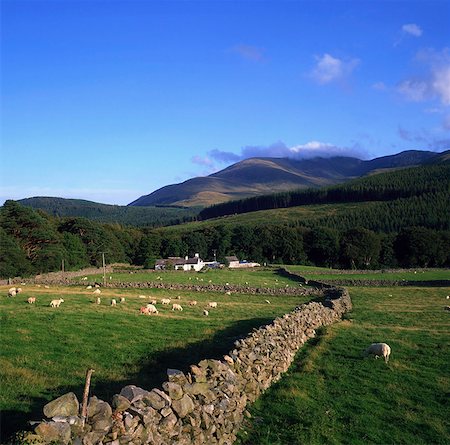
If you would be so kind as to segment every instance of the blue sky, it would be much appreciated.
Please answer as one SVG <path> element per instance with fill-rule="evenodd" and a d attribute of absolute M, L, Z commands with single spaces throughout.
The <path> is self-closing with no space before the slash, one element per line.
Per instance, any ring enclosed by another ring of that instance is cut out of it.
<path fill-rule="evenodd" d="M 126 204 L 165 185 L 217 171 L 238 160 L 254 156 L 288 156 L 296 158 L 342 154 L 368 159 L 411 149 L 442 151 L 450 147 L 450 1 L 415 1 L 250 1 L 145 1 L 85 0 L 79 1 L 1 0 L 2 115 L 0 189 L 0 201 L 37 196 L 55 196 L 84 199 L 113 204 Z"/>

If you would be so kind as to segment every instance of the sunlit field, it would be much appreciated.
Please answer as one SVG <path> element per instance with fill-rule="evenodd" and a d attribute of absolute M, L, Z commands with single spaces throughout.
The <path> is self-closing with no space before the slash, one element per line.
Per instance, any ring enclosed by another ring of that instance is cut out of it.
<path fill-rule="evenodd" d="M 107 274 L 106 278 L 107 282 L 158 282 L 172 284 L 172 283 L 198 285 L 206 285 L 211 284 L 224 286 L 225 285 L 234 285 L 254 287 L 262 287 L 297 286 L 299 285 L 293 280 L 282 276 L 277 272 L 277 268 L 261 268 L 260 267 L 245 269 L 206 269 L 199 272 L 171 271 L 133 271 L 122 273 L 117 273 Z M 100 275 L 88 276 L 90 281 L 95 281 L 102 282 L 104 276 Z M 82 283 L 81 278 L 76 278 L 75 281 Z"/>
<path fill-rule="evenodd" d="M 100 290 L 101 305 L 95 303 L 97 295 L 83 287 L 40 287 L 22 286 L 23 292 L 12 298 L 6 297 L 8 287 L 0 287 L 1 339 L 0 365 L 1 381 L 2 439 L 18 429 L 25 427 L 28 420 L 41 418 L 44 404 L 68 391 L 73 391 L 81 398 L 86 368 L 95 368 L 91 391 L 99 397 L 109 401 L 125 384 L 134 384 L 147 388 L 158 386 L 165 380 L 165 372 L 168 367 L 188 370 L 189 365 L 206 358 L 218 358 L 229 351 L 238 337 L 247 335 L 252 329 L 271 322 L 274 318 L 292 310 L 295 306 L 308 300 L 301 297 L 270 297 L 270 305 L 266 300 L 268 296 L 258 296 L 218 293 L 173 292 L 159 289 L 126 290 L 110 288 Z M 156 298 L 159 315 L 147 316 L 139 314 L 139 309 L 151 300 Z M 183 312 L 173 312 L 170 306 L 161 306 L 160 301 L 164 296 L 183 306 Z M 203 310 L 211 300 L 218 303 L 217 309 L 209 309 L 209 317 L 203 316 Z M 50 301 L 57 298 L 65 299 L 59 308 L 49 307 Z M 31 296 L 36 296 L 36 304 L 28 304 L 26 299 Z M 189 306 L 188 301 L 195 299 L 199 303 L 195 306 Z M 117 307 L 110 306 L 112 298 L 117 299 Z M 125 297 L 125 302 L 119 303 L 121 297 Z"/>
<path fill-rule="evenodd" d="M 299 352 L 288 373 L 265 393 L 251 408 L 252 418 L 241 433 L 240 444 L 284 445 L 289 444 L 446 444 L 450 443 L 449 395 L 450 389 L 449 359 L 450 355 L 450 313 L 443 308 L 449 303 L 445 296 L 450 295 L 450 288 L 349 288 L 355 309 L 343 321 L 320 331 L 320 335 Z M 363 358 L 362 353 L 371 342 L 387 342 L 393 350 L 389 363 L 371 358 Z"/>
<path fill-rule="evenodd" d="M 398 281 L 402 280 L 409 281 L 423 281 L 446 280 L 450 280 L 450 269 L 425 269 L 397 270 L 368 271 L 363 273 L 359 272 L 355 273 L 351 271 L 343 271 L 336 269 L 332 269 L 294 265 L 280 266 L 285 267 L 290 271 L 298 274 L 304 277 L 319 280 L 337 280 L 342 279 L 361 280 L 375 280 Z"/>

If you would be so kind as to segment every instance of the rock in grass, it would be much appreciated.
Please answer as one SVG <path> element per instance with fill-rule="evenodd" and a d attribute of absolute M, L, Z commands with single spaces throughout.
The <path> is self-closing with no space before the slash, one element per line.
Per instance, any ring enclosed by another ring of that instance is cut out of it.
<path fill-rule="evenodd" d="M 44 414 L 47 418 L 51 418 L 57 416 L 77 416 L 79 411 L 79 403 L 74 393 L 70 392 L 52 401 L 45 405 L 43 410 Z"/>

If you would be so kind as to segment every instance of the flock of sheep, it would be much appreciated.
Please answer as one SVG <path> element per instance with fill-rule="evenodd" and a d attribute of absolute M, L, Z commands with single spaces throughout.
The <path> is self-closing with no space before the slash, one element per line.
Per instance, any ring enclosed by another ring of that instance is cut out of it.
<path fill-rule="evenodd" d="M 370 355 L 376 358 L 382 357 L 387 364 L 391 353 L 391 349 L 389 345 L 385 343 L 373 343 L 364 351 L 364 355 L 366 356 Z M 150 298 L 149 303 L 139 309 L 139 313 L 143 315 L 155 315 L 159 314 L 157 307 L 158 301 L 149 297 L 140 294 L 139 298 L 144 299 Z M 183 311 L 183 307 L 178 303 L 173 303 L 170 298 L 162 298 L 159 303 L 163 306 L 172 304 L 172 311 Z M 203 316 L 209 316 L 209 310 L 216 308 L 218 306 L 217 302 L 209 302 L 206 308 L 203 309 Z M 13 287 L 8 290 L 8 297 L 14 297 L 22 292 L 22 288 L 18 287 Z M 65 301 L 61 298 L 57 299 L 53 299 L 50 303 L 50 306 L 55 308 L 59 307 Z M 97 296 L 95 302 L 97 304 L 101 304 L 101 299 L 98 295 L 102 293 L 96 284 L 96 288 L 92 293 Z M 29 297 L 26 301 L 30 304 L 36 304 L 36 297 Z M 197 306 L 197 300 L 192 300 L 188 301 L 188 306 Z M 117 306 L 117 300 L 113 297 L 110 301 L 110 306 Z M 125 297 L 121 297 L 119 301 L 121 303 L 125 303 Z M 182 300 L 179 295 L 176 300 Z M 88 286 L 87 289 L 92 289 L 92 286 Z M 450 300 L 450 295 L 445 298 Z M 265 301 L 270 304 L 270 301 L 266 300 Z M 448 305 L 445 309 L 450 308 Z"/>
<path fill-rule="evenodd" d="M 156 315 L 160 313 L 156 307 L 159 302 L 155 299 L 151 299 L 149 303 L 139 309 L 140 314 L 147 315 Z M 203 309 L 203 316 L 209 316 L 209 309 L 216 308 L 218 306 L 217 302 L 209 302 L 206 308 Z M 8 290 L 8 297 L 13 297 L 22 292 L 22 289 L 17 287 L 13 287 Z M 101 290 L 99 289 L 99 285 L 95 285 L 96 289 L 92 293 L 97 296 L 95 302 L 96 304 L 101 305 L 101 299 L 98 295 L 101 294 Z M 59 299 L 55 299 L 50 302 L 50 307 L 59 307 L 64 301 L 64 299 L 60 298 Z M 172 311 L 183 311 L 183 307 L 178 303 L 172 303 Z M 171 305 L 171 298 L 162 298 L 160 302 L 163 305 Z M 29 297 L 26 301 L 30 304 L 36 304 L 36 297 Z M 114 298 L 110 299 L 110 306 L 117 306 L 117 299 Z M 189 306 L 196 306 L 198 302 L 195 300 L 188 301 Z M 125 303 L 125 297 L 121 297 L 119 301 L 121 303 Z M 139 298 L 143 298 L 145 299 L 150 298 L 140 294 Z M 87 286 L 88 290 L 94 288 L 91 286 Z M 178 295 L 177 300 L 182 299 Z"/>

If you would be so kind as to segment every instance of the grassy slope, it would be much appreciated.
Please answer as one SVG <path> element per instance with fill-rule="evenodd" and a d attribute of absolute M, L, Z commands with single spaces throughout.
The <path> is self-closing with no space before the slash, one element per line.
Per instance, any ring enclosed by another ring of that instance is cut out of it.
<path fill-rule="evenodd" d="M 286 268 L 292 272 L 298 273 L 307 278 L 317 280 L 338 280 L 342 279 L 361 280 L 383 280 L 392 281 L 396 280 L 419 281 L 450 280 L 450 269 L 413 269 L 409 270 L 371 271 L 367 271 L 367 273 L 355 273 L 348 271 L 344 274 L 339 270 L 294 265 L 290 265 Z"/>
<path fill-rule="evenodd" d="M 187 370 L 189 365 L 209 357 L 220 357 L 231 349 L 236 336 L 247 335 L 253 328 L 267 323 L 305 301 L 298 297 L 271 298 L 272 305 L 267 304 L 264 296 L 228 296 L 222 293 L 173 292 L 161 290 L 129 290 L 107 289 L 101 291 L 102 305 L 93 304 L 95 297 L 91 291 L 79 287 L 46 289 L 28 286 L 15 298 L 6 298 L 7 288 L 3 286 L 0 290 L 1 338 L 0 365 L 0 408 L 2 412 L 2 433 L 4 437 L 25 426 L 27 420 L 41 418 L 44 404 L 68 391 L 74 391 L 80 399 L 86 369 L 91 366 L 96 370 L 93 380 L 93 393 L 107 401 L 126 384 L 134 384 L 149 388 L 160 385 L 165 379 L 165 372 L 168 367 Z M 137 297 L 141 294 L 158 298 L 180 296 L 184 311 L 175 313 L 159 304 L 161 315 L 149 317 L 139 315 L 139 308 L 148 301 Z M 202 310 L 209 301 L 218 301 L 218 310 L 211 310 L 208 318 L 202 316 Z M 49 308 L 49 301 L 61 296 L 65 299 L 60 308 Z M 126 302 L 115 307 L 109 305 L 110 298 L 126 296 Z M 25 300 L 30 296 L 37 296 L 37 305 L 29 305 Z M 200 302 L 197 307 L 188 307 L 187 301 L 194 298 Z"/>
<path fill-rule="evenodd" d="M 108 280 L 114 284 L 114 281 L 133 282 L 145 282 L 149 281 L 154 282 L 201 285 L 206 285 L 210 284 L 219 285 L 238 285 L 254 287 L 278 287 L 287 285 L 294 286 L 298 286 L 295 282 L 288 278 L 278 275 L 275 269 L 263 269 L 259 268 L 251 269 L 231 270 L 226 268 L 224 269 L 217 269 L 199 273 L 193 272 L 171 271 L 150 271 L 136 272 L 132 274 L 128 273 L 114 273 L 108 276 Z M 91 281 L 97 281 L 101 282 L 103 276 L 99 275 L 89 277 Z M 76 278 L 75 281 L 82 283 L 81 278 Z"/>
<path fill-rule="evenodd" d="M 285 377 L 265 393 L 252 407 L 253 419 L 241 436 L 243 444 L 366 444 L 450 444 L 450 423 L 447 415 L 450 386 L 448 359 L 450 352 L 450 321 L 448 312 L 443 309 L 447 301 L 444 296 L 450 293 L 450 288 L 350 288 L 354 309 L 347 320 L 322 330 L 320 336 L 299 352 L 293 365 Z M 362 359 L 362 352 L 371 342 L 385 341 L 392 346 L 391 360 L 387 366 L 382 360 Z"/>

